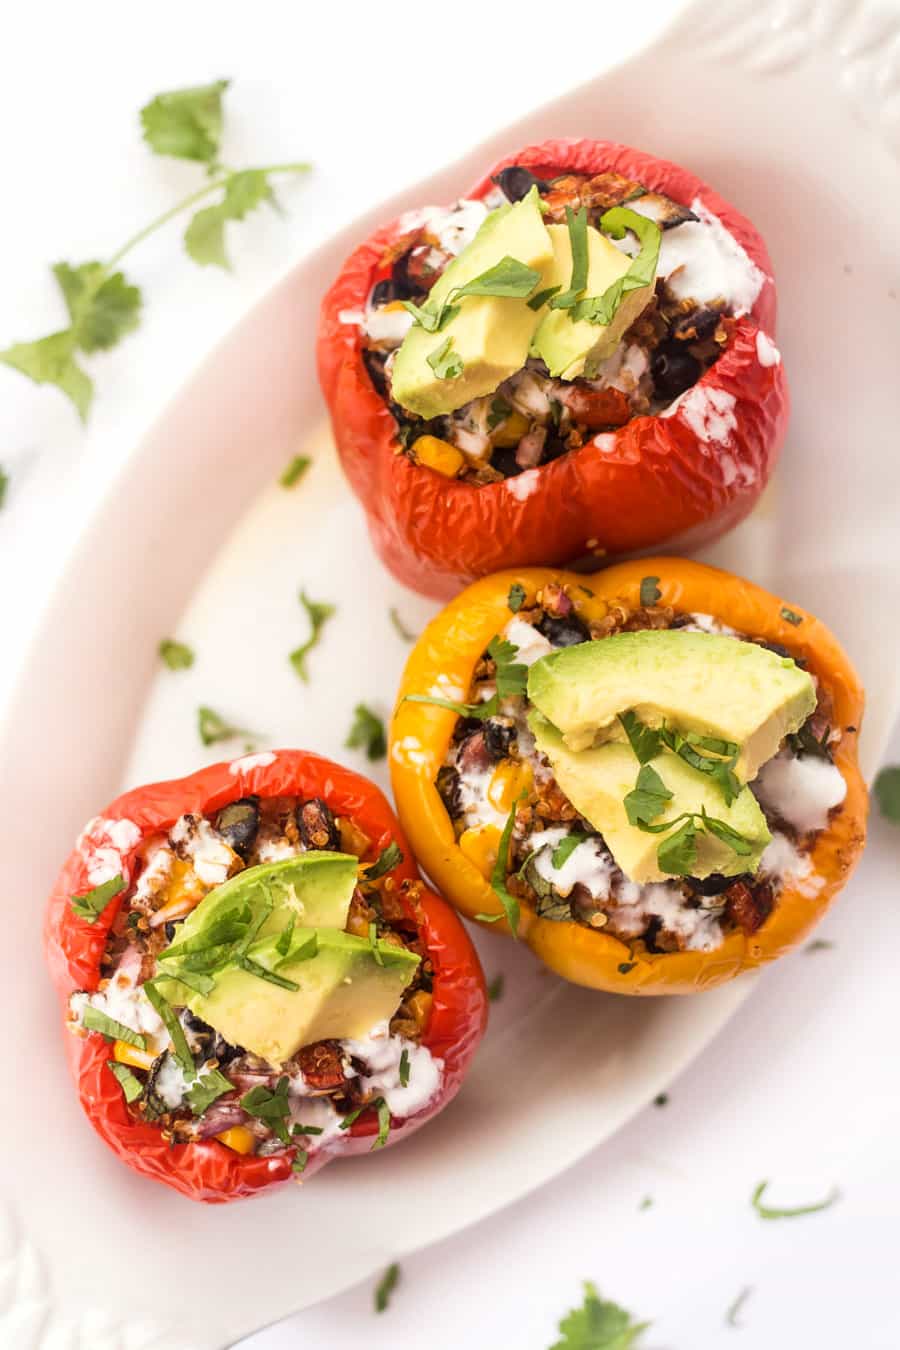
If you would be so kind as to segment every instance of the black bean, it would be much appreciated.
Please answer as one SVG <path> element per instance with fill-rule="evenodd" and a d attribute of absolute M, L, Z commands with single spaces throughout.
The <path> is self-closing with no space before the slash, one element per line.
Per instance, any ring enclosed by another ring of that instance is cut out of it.
<path fill-rule="evenodd" d="M 481 723 L 480 719 L 474 718 L 461 718 L 457 719 L 452 738 L 454 743 L 459 743 L 467 738 L 481 727 Z"/>
<path fill-rule="evenodd" d="M 227 804 L 218 812 L 215 822 L 215 829 L 222 835 L 226 842 L 241 858 L 246 859 L 253 847 L 259 828 L 259 798 L 254 794 Z"/>
<path fill-rule="evenodd" d="M 745 879 L 733 876 L 725 876 L 716 872 L 704 878 L 686 876 L 685 881 L 694 891 L 704 896 L 714 896 L 720 894 L 737 881 Z"/>
<path fill-rule="evenodd" d="M 545 191 L 549 185 L 546 181 L 538 179 L 532 172 L 523 166 L 513 165 L 503 169 L 497 174 L 493 176 L 492 180 L 501 190 L 510 202 L 517 202 L 521 200 L 528 194 L 532 187 L 537 186 L 539 193 Z"/>
<path fill-rule="evenodd" d="M 378 282 L 373 289 L 370 299 L 371 307 L 380 307 L 396 301 L 399 297 L 397 284 L 391 276 Z"/>
<path fill-rule="evenodd" d="M 485 742 L 488 753 L 493 760 L 498 761 L 506 756 L 515 737 L 515 726 L 490 718 L 485 725 Z"/>
<path fill-rule="evenodd" d="M 167 921 L 164 926 L 164 929 L 166 937 L 170 943 L 174 941 L 176 931 L 177 931 L 177 921 Z"/>
<path fill-rule="evenodd" d="M 545 613 L 535 627 L 555 647 L 570 647 L 590 640 L 590 633 L 585 624 L 574 614 L 558 617 Z"/>
<path fill-rule="evenodd" d="M 694 384 L 701 373 L 701 363 L 680 344 L 672 342 L 660 345 L 654 353 L 651 363 L 651 372 L 656 393 L 661 398 L 671 399 L 676 397 Z"/>
<path fill-rule="evenodd" d="M 387 380 L 384 367 L 386 354 L 364 347 L 361 350 L 362 360 L 375 391 L 383 398 L 387 398 Z"/>
<path fill-rule="evenodd" d="M 522 472 L 522 468 L 516 461 L 516 447 L 495 447 L 491 459 L 491 466 L 506 478 L 515 476 Z"/>
<path fill-rule="evenodd" d="M 721 317 L 719 311 L 704 307 L 680 318 L 675 325 L 672 331 L 674 338 L 681 341 L 702 341 L 712 336 L 715 332 Z"/>
<path fill-rule="evenodd" d="M 439 769 L 436 784 L 439 794 L 450 817 L 455 819 L 460 814 L 462 809 L 459 772 L 452 766 L 444 765 Z"/>
<path fill-rule="evenodd" d="M 333 814 L 322 798 L 313 798 L 299 805 L 296 812 L 297 822 L 302 841 L 307 848 L 321 850 L 340 849 L 340 833 Z"/>
<path fill-rule="evenodd" d="M 391 274 L 391 281 L 394 299 L 411 299 L 417 294 L 423 293 L 421 285 L 414 282 L 409 273 L 409 264 L 412 248 L 394 262 Z"/>

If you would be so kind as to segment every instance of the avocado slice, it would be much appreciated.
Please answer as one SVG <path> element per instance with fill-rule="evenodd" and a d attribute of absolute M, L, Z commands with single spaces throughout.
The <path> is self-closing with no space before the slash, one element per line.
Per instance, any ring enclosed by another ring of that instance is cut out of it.
<path fill-rule="evenodd" d="M 248 955 L 254 964 L 298 985 L 296 989 L 284 988 L 232 963 L 216 973 L 214 987 L 208 995 L 188 991 L 188 1007 L 234 1045 L 239 1045 L 279 1067 L 301 1047 L 323 1039 L 362 1037 L 378 1022 L 391 1018 L 414 974 L 420 958 L 404 948 L 380 940 L 374 943 L 330 928 L 293 929 L 286 956 L 278 949 L 284 935 L 272 934 L 251 945 Z"/>
<path fill-rule="evenodd" d="M 618 715 L 630 710 L 645 724 L 657 727 L 663 722 L 683 733 L 692 732 L 737 744 L 741 749 L 733 771 L 743 783 L 754 779 L 761 765 L 775 754 L 784 737 L 798 729 L 817 705 L 813 679 L 792 661 L 756 644 L 722 635 L 673 630 L 625 633 L 569 647 L 543 657 L 531 666 L 528 681 L 528 699 L 560 732 L 566 745 L 575 752 L 605 740 L 625 740 Z"/>
<path fill-rule="evenodd" d="M 672 831 L 651 834 L 629 823 L 623 799 L 634 789 L 640 766 L 629 744 L 610 741 L 596 748 L 572 751 L 556 728 L 532 710 L 528 719 L 539 750 L 549 758 L 557 783 L 578 811 L 601 833 L 618 866 L 631 881 L 643 883 L 673 879 L 659 868 L 657 857 L 659 847 Z M 699 830 L 696 836 L 697 855 L 691 874 L 702 878 L 716 872 L 727 876 L 755 872 L 770 836 L 762 811 L 749 788 L 743 788 L 729 807 L 717 786 L 707 775 L 697 772 L 676 755 L 662 753 L 650 763 L 673 796 L 655 824 L 678 817 L 682 812 L 705 813 L 737 831 L 751 846 L 751 853 L 739 855 L 714 835 Z"/>
<path fill-rule="evenodd" d="M 472 295 L 461 298 L 458 313 L 438 332 L 428 332 L 417 324 L 410 329 L 396 355 L 391 375 L 391 392 L 395 402 L 426 419 L 452 412 L 473 399 L 493 392 L 502 382 L 524 366 L 539 316 L 523 298 Z M 543 220 L 536 186 L 519 203 L 499 207 L 486 218 L 472 242 L 450 264 L 431 290 L 427 307 L 434 312 L 449 292 L 481 275 L 508 256 L 541 274 L 533 293 L 557 284 L 553 248 Z M 464 366 L 457 378 L 438 378 L 427 360 L 448 340 Z"/>
<path fill-rule="evenodd" d="M 570 380 L 586 374 L 589 379 L 595 366 L 613 354 L 625 333 L 647 305 L 654 294 L 654 282 L 625 293 L 609 325 L 572 320 L 570 310 L 546 308 L 533 340 L 532 351 L 545 362 L 552 376 Z M 629 270 L 633 260 L 593 226 L 587 226 L 588 276 L 584 295 L 588 297 L 600 296 Z M 572 270 L 572 252 L 569 230 L 566 225 L 551 224 L 548 228 L 554 251 L 558 278 L 570 278 Z"/>

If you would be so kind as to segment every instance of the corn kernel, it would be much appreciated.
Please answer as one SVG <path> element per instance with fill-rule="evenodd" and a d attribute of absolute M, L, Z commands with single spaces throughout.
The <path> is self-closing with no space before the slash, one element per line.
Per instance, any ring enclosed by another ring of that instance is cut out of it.
<path fill-rule="evenodd" d="M 430 1018 L 433 1005 L 433 995 L 425 990 L 418 990 L 408 999 L 407 1004 L 420 1031 L 424 1031 Z"/>
<path fill-rule="evenodd" d="M 508 813 L 523 792 L 530 792 L 533 786 L 533 771 L 528 763 L 505 758 L 496 768 L 491 778 L 487 792 L 488 801 L 499 811 Z"/>
<path fill-rule="evenodd" d="M 238 1125 L 230 1128 L 215 1136 L 223 1144 L 234 1151 L 241 1154 L 249 1154 L 253 1149 L 255 1142 L 255 1137 L 251 1131 L 244 1126 Z"/>
<path fill-rule="evenodd" d="M 413 448 L 420 463 L 449 478 L 456 477 L 466 461 L 460 451 L 448 442 L 430 435 L 424 435 L 415 440 Z"/>
<path fill-rule="evenodd" d="M 115 1061 L 143 1070 L 150 1070 L 156 1057 L 151 1053 L 121 1040 L 115 1040 L 113 1048 L 113 1057 Z"/>
<path fill-rule="evenodd" d="M 371 839 L 351 821 L 344 817 L 340 817 L 337 822 L 339 831 L 341 851 L 360 858 L 364 857 L 371 847 Z"/>
<path fill-rule="evenodd" d="M 524 435 L 528 432 L 530 424 L 527 418 L 521 413 L 514 410 L 497 428 L 492 435 L 493 445 L 500 447 L 512 447 L 518 444 Z"/>
<path fill-rule="evenodd" d="M 493 825 L 482 825 L 466 830 L 459 838 L 459 848 L 466 858 L 475 865 L 485 878 L 489 879 L 497 857 L 501 835 L 500 829 Z"/>

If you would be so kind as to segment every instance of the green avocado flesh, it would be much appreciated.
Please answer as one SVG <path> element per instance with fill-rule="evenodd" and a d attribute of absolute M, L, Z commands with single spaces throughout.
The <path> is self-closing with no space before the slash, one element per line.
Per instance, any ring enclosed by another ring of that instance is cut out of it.
<path fill-rule="evenodd" d="M 178 1006 L 185 1005 L 232 1043 L 279 1066 L 301 1047 L 323 1038 L 359 1037 L 393 1014 L 418 965 L 419 957 L 383 939 L 373 943 L 343 932 L 358 874 L 358 858 L 345 854 L 311 851 L 292 858 L 247 869 L 211 892 L 181 925 L 172 944 L 160 953 L 158 987 L 164 998 Z M 289 986 L 269 981 L 266 973 Z"/>
<path fill-rule="evenodd" d="M 527 298 L 471 295 L 459 299 L 459 312 L 438 332 L 428 332 L 416 324 L 410 329 L 396 355 L 391 376 L 392 398 L 402 406 L 426 419 L 452 412 L 473 399 L 493 392 L 502 382 L 524 366 L 540 314 L 528 307 Z M 535 293 L 557 284 L 553 246 L 543 219 L 536 187 L 522 201 L 499 207 L 488 216 L 472 241 L 447 268 L 430 292 L 427 307 L 434 312 L 451 290 L 467 283 L 509 257 L 540 273 Z M 448 339 L 464 367 L 457 378 L 438 378 L 427 361 Z"/>
<path fill-rule="evenodd" d="M 667 726 L 683 733 L 690 732 L 735 743 L 740 751 L 733 770 L 742 782 L 752 781 L 761 766 L 776 753 L 784 737 L 798 729 L 817 705 L 813 679 L 794 662 L 756 644 L 722 635 L 673 630 L 624 633 L 562 649 L 542 658 L 530 667 L 527 693 L 532 706 L 557 728 L 566 747 L 577 752 L 608 740 L 626 740 L 618 717 L 632 710 L 640 721 L 652 727 Z"/>
<path fill-rule="evenodd" d="M 528 719 L 539 750 L 548 758 L 559 786 L 578 811 L 601 835 L 619 867 L 630 880 L 640 883 L 671 880 L 658 866 L 657 851 L 671 831 L 650 834 L 629 823 L 624 804 L 625 796 L 634 789 L 640 766 L 629 744 L 611 740 L 597 747 L 576 751 L 569 749 L 559 731 L 533 710 Z M 739 855 L 716 837 L 701 830 L 696 834 L 697 856 L 691 874 L 702 878 L 713 873 L 736 875 L 755 871 L 770 837 L 763 813 L 749 788 L 743 788 L 729 807 L 716 783 L 673 754 L 661 753 L 650 763 L 673 796 L 653 825 L 672 820 L 687 810 L 698 814 L 703 810 L 740 833 L 751 846 L 751 853 Z"/>
<path fill-rule="evenodd" d="M 534 335 L 531 351 L 545 361 L 551 376 L 571 380 L 583 375 L 592 376 L 594 366 L 612 355 L 619 345 L 623 336 L 650 301 L 654 292 L 654 284 L 650 283 L 625 294 L 609 325 L 596 324 L 583 320 L 573 322 L 569 310 L 547 308 Z M 588 225 L 588 277 L 584 297 L 599 297 L 628 271 L 632 259 L 595 228 Z M 568 279 L 572 272 L 572 252 L 568 226 L 551 224 L 548 229 L 553 245 L 558 279 Z"/>

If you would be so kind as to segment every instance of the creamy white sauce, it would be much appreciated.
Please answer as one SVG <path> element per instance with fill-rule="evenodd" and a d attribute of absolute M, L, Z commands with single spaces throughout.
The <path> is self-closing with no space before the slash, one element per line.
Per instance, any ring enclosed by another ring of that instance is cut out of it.
<path fill-rule="evenodd" d="M 169 838 L 176 851 L 190 860 L 197 876 L 202 883 L 210 887 L 222 884 L 227 878 L 234 859 L 233 852 L 205 818 L 193 815 L 185 815 L 180 818 L 172 828 Z"/>
<path fill-rule="evenodd" d="M 175 1110 L 180 1106 L 186 1094 L 189 1084 L 182 1067 L 174 1056 L 170 1052 L 162 1062 L 154 1080 L 154 1088 L 156 1095 L 160 1097 L 169 1110 Z M 197 1077 L 203 1077 L 202 1073 Z"/>
<path fill-rule="evenodd" d="M 682 626 L 679 631 L 700 632 L 738 637 L 737 630 L 725 624 L 713 616 L 702 612 L 695 612 L 690 615 L 690 622 Z"/>
<path fill-rule="evenodd" d="M 577 844 L 561 867 L 554 867 L 552 859 L 554 850 L 570 832 L 563 826 L 532 833 L 525 846 L 525 852 L 538 851 L 533 863 L 538 875 L 551 884 L 562 898 L 567 899 L 576 885 L 584 886 L 594 900 L 604 900 L 610 897 L 614 865 L 596 837 Z"/>
<path fill-rule="evenodd" d="M 437 679 L 428 691 L 429 697 L 440 698 L 453 702 L 465 703 L 465 689 L 459 682 L 442 673 L 438 675 Z"/>
<path fill-rule="evenodd" d="M 132 903 L 134 908 L 141 908 L 143 904 L 154 898 L 165 885 L 171 873 L 175 855 L 166 845 L 158 845 L 147 857 L 146 865 L 136 885 Z"/>
<path fill-rule="evenodd" d="M 700 218 L 695 222 L 687 222 L 662 232 L 658 275 L 665 278 L 670 289 L 678 299 L 691 299 L 704 304 L 722 301 L 736 318 L 752 309 L 766 279 L 765 275 L 755 264 L 718 218 L 696 198 L 689 208 Z"/>
<path fill-rule="evenodd" d="M 811 755 L 798 757 L 784 750 L 764 765 L 752 786 L 754 794 L 760 802 L 775 812 L 801 834 L 822 830 L 827 824 L 830 811 L 842 803 L 846 795 L 846 783 L 838 768 L 830 761 Z"/>
<path fill-rule="evenodd" d="M 90 1005 L 131 1030 L 146 1035 L 148 1050 L 158 1055 L 168 1044 L 168 1035 L 161 1019 L 138 984 L 141 965 L 141 954 L 134 948 L 127 948 L 105 991 L 72 994 L 70 1007 L 78 1025 L 82 1025 L 85 1007 Z"/>
<path fill-rule="evenodd" d="M 534 627 L 516 615 L 509 621 L 504 630 L 503 636 L 517 648 L 516 662 L 529 666 L 542 657 L 555 650 L 549 640 Z"/>
<path fill-rule="evenodd" d="M 229 764 L 229 772 L 234 775 L 238 775 L 242 773 L 247 773 L 257 768 L 267 767 L 275 762 L 276 756 L 272 751 L 242 756 Z"/>
<path fill-rule="evenodd" d="M 120 874 L 128 882 L 128 870 L 124 856 L 138 844 L 142 835 L 140 827 L 128 819 L 110 819 L 95 817 L 87 825 L 77 841 L 76 848 L 85 862 L 88 878 L 92 886 L 96 886 Z"/>
<path fill-rule="evenodd" d="M 765 332 L 758 330 L 756 337 L 756 343 L 757 359 L 762 367 L 767 368 L 778 365 L 781 359 L 779 350 Z"/>
<path fill-rule="evenodd" d="M 388 1022 L 375 1025 L 365 1038 L 345 1040 L 341 1042 L 345 1054 L 361 1060 L 369 1071 L 361 1077 L 364 1090 L 382 1095 L 393 1115 L 405 1118 L 418 1113 L 433 1099 L 440 1087 L 444 1062 L 433 1057 L 427 1048 L 402 1037 L 390 1035 Z M 403 1086 L 400 1080 L 400 1062 L 405 1050 L 409 1068 L 408 1084 Z"/>
<path fill-rule="evenodd" d="M 701 444 L 701 451 L 705 445 L 726 445 L 730 443 L 732 432 L 737 428 L 737 419 L 735 414 L 736 398 L 726 390 L 700 384 L 692 387 L 678 397 L 661 413 L 661 417 L 670 417 L 680 413 Z"/>
<path fill-rule="evenodd" d="M 488 208 L 482 200 L 462 199 L 451 207 L 426 206 L 419 211 L 407 213 L 401 220 L 403 229 L 423 228 L 436 239 L 444 252 L 457 255 L 472 241 L 488 214 Z"/>
<path fill-rule="evenodd" d="M 622 936 L 636 936 L 644 931 L 650 918 L 657 918 L 666 931 L 681 938 L 688 950 L 710 951 L 722 943 L 723 934 L 717 913 L 687 906 L 679 886 L 667 883 L 656 883 L 640 886 L 630 883 L 640 893 L 634 904 L 619 904 L 615 911 L 616 929 Z M 623 887 L 621 894 L 623 899 L 630 893 Z"/>

